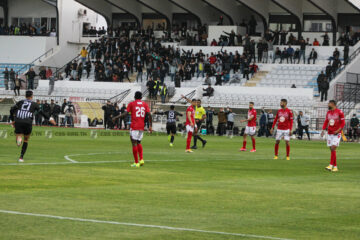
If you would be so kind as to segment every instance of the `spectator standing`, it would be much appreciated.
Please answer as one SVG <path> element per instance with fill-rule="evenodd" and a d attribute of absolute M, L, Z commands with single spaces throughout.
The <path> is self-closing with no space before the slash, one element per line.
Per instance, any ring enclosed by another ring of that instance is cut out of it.
<path fill-rule="evenodd" d="M 303 131 L 305 130 L 306 133 L 309 141 L 310 141 L 309 125 L 310 121 L 310 117 L 308 115 L 304 115 L 302 111 L 300 111 L 298 116 L 300 120 L 299 133 L 299 139 L 302 140 L 303 138 Z"/>
<path fill-rule="evenodd" d="M 21 82 L 24 80 L 21 80 L 18 76 L 17 74 L 16 77 L 14 81 L 14 90 L 15 96 L 20 96 L 20 94 Z"/>
<path fill-rule="evenodd" d="M 261 137 L 265 135 L 267 131 L 266 126 L 267 128 L 268 121 L 268 117 L 264 109 L 262 109 L 260 118 L 259 122 L 260 126 L 260 128 L 258 132 L 258 137 Z"/>
<path fill-rule="evenodd" d="M 356 141 L 358 133 L 359 125 L 360 127 L 359 123 L 359 120 L 356 115 L 357 114 L 353 114 L 353 116 L 350 121 L 351 132 L 350 133 L 350 139 L 351 137 L 352 141 Z"/>
<path fill-rule="evenodd" d="M 4 76 L 4 80 L 5 90 L 9 90 L 9 73 L 8 68 L 5 68 L 5 71 L 3 72 Z"/>
<path fill-rule="evenodd" d="M 163 84 L 160 92 L 161 102 L 164 103 L 165 103 L 167 95 L 168 95 L 168 92 L 166 84 Z"/>
<path fill-rule="evenodd" d="M 321 98 L 321 102 L 325 101 L 323 100 L 327 101 L 327 97 L 329 86 L 329 82 L 327 78 L 326 77 L 321 81 L 320 88 Z"/>
<path fill-rule="evenodd" d="M 127 124 L 126 117 L 123 115 L 123 117 L 120 117 L 119 125 L 119 129 L 122 129 L 122 121 L 124 124 L 124 129 L 127 129 Z M 120 110 L 120 113 L 123 114 L 126 112 L 127 109 L 126 104 L 123 104 L 123 105 Z"/>
<path fill-rule="evenodd" d="M 230 134 L 233 129 L 234 125 L 234 119 L 236 114 L 234 113 L 233 113 L 232 109 L 228 108 L 227 111 L 227 129 L 229 132 Z"/>
<path fill-rule="evenodd" d="M 28 84 L 28 88 L 26 89 L 30 90 L 33 90 L 34 88 L 34 81 L 36 74 L 34 70 L 32 69 L 34 68 L 30 68 L 30 70 L 25 74 L 27 78 Z"/>
<path fill-rule="evenodd" d="M 267 126 L 266 137 L 270 136 L 270 131 L 272 127 L 274 119 L 274 116 L 271 109 L 269 110 L 268 111 L 267 115 L 268 121 Z"/>
<path fill-rule="evenodd" d="M 11 69 L 9 73 L 9 79 L 10 85 L 10 89 L 13 90 L 15 89 L 15 79 L 16 75 L 15 71 L 11 68 Z"/>
<path fill-rule="evenodd" d="M 107 129 L 111 127 L 112 123 L 110 123 L 112 120 L 111 116 L 113 112 L 113 106 L 110 101 L 109 99 L 106 104 L 106 105 L 103 106 L 102 109 L 104 112 L 104 128 Z"/>
<path fill-rule="evenodd" d="M 320 71 L 322 72 L 318 75 L 317 79 L 318 91 L 320 94 L 320 87 L 321 83 L 326 76 L 325 75 L 323 71 Z"/>
<path fill-rule="evenodd" d="M 80 53 L 81 61 L 82 61 L 82 65 L 85 66 L 87 57 L 88 56 L 88 52 L 85 47 L 83 47 Z"/>
<path fill-rule="evenodd" d="M 302 56 L 303 59 L 303 63 L 305 64 L 305 55 L 306 45 L 307 45 L 304 39 L 301 39 L 300 42 L 300 49 L 298 63 L 299 64 Z"/>
<path fill-rule="evenodd" d="M 329 41 L 330 39 L 327 32 L 325 32 L 325 34 L 321 36 L 323 39 L 323 44 L 321 45 L 325 46 L 329 46 Z"/>
<path fill-rule="evenodd" d="M 218 126 L 217 131 L 219 135 L 220 136 L 224 135 L 226 131 L 226 127 L 227 119 L 226 112 L 225 114 L 224 108 L 220 108 L 219 112 L 218 113 L 214 112 L 215 113 L 213 114 L 218 116 Z"/>
<path fill-rule="evenodd" d="M 209 127 L 213 127 L 213 121 L 214 109 L 212 109 L 209 105 L 208 108 L 206 112 L 206 127 L 208 134 L 209 132 Z"/>

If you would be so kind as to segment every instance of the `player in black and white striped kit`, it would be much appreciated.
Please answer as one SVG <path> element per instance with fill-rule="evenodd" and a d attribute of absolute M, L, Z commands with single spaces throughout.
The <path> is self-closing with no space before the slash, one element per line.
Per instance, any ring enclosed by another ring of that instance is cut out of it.
<path fill-rule="evenodd" d="M 166 125 L 167 133 L 169 136 L 170 143 L 170 147 L 173 147 L 174 139 L 174 137 L 176 133 L 176 121 L 178 116 L 184 116 L 175 110 L 175 108 L 172 104 L 169 111 L 166 111 L 162 113 L 157 113 L 155 114 L 166 115 L 167 117 L 167 123 Z"/>
<path fill-rule="evenodd" d="M 16 138 L 16 142 L 19 148 L 22 144 L 21 156 L 20 154 L 19 162 L 24 162 L 23 158 L 27 149 L 28 143 L 32 130 L 32 125 L 34 117 L 34 113 L 39 111 L 40 109 L 38 104 L 32 101 L 33 97 L 33 91 L 26 91 L 26 99 L 18 102 L 11 108 L 10 113 L 10 119 L 12 120 L 12 124 L 15 129 Z M 53 125 L 54 123 L 53 119 L 49 120 Z"/>

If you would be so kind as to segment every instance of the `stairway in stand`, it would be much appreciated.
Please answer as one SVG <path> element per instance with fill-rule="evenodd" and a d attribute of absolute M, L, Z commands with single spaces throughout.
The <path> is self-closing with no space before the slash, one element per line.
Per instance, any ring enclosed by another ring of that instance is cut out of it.
<path fill-rule="evenodd" d="M 268 71 L 258 71 L 250 80 L 246 82 L 244 86 L 249 87 L 255 87 L 262 79 L 263 78 L 268 74 Z"/>

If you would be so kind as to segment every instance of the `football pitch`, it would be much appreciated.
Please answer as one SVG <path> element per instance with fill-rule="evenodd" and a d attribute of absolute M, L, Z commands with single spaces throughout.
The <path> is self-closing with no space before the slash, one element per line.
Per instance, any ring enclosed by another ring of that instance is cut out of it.
<path fill-rule="evenodd" d="M 16 164 L 21 149 L 16 146 L 12 130 L 9 126 L 0 125 L 0 130 L 7 130 L 8 138 L 0 138 L 0 239 L 65 239 L 131 239 L 170 240 L 215 239 L 360 239 L 360 145 L 356 143 L 341 143 L 338 153 L 339 172 L 333 173 L 324 171 L 329 162 L 330 153 L 324 141 L 291 140 L 291 161 L 285 161 L 285 143 L 281 142 L 279 160 L 273 160 L 274 139 L 257 138 L 257 153 L 237 152 L 243 142 L 241 136 L 233 138 L 206 136 L 208 143 L 205 149 L 200 148 L 190 155 L 185 153 L 185 139 L 179 135 L 175 139 L 175 147 L 169 148 L 167 136 L 155 134 L 143 136 L 145 166 L 138 169 L 129 168 L 133 160 L 129 137 L 125 132 L 113 131 L 97 131 L 97 138 L 88 130 L 34 127 L 24 164 Z M 51 129 L 52 137 L 44 133 Z M 248 151 L 252 143 L 248 138 Z"/>

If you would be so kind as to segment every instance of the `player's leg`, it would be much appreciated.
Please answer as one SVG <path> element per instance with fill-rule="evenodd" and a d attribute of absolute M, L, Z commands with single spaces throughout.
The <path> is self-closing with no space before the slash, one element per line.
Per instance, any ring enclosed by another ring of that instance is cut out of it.
<path fill-rule="evenodd" d="M 174 125 L 171 129 L 170 134 L 171 132 L 170 147 L 173 147 L 174 140 L 176 132 L 176 125 Z"/>
<path fill-rule="evenodd" d="M 168 124 L 167 123 L 166 128 L 168 137 L 168 141 L 170 141 L 171 137 L 170 132 L 171 134 L 171 126 Z"/>
<path fill-rule="evenodd" d="M 289 160 L 290 160 L 290 144 L 289 140 L 285 140 L 286 144 L 286 159 Z"/>
<path fill-rule="evenodd" d="M 130 140 L 132 144 L 132 147 L 134 159 L 134 164 L 131 165 L 131 167 L 140 167 L 140 165 L 138 159 L 138 155 L 137 140 L 135 138 L 135 132 L 137 131 L 130 131 Z"/>
<path fill-rule="evenodd" d="M 23 134 L 16 134 L 16 143 L 19 148 L 22 144 L 23 142 Z"/>
<path fill-rule="evenodd" d="M 255 133 L 251 136 L 252 144 L 253 148 L 252 148 L 251 152 L 256 152 L 256 146 Z"/>
<path fill-rule="evenodd" d="M 186 152 L 190 153 L 192 152 L 190 148 L 191 141 L 194 129 L 190 126 L 188 125 L 186 126 L 187 134 L 186 150 Z"/>
<path fill-rule="evenodd" d="M 143 166 L 144 164 L 143 152 L 143 148 L 141 142 L 141 140 L 138 140 L 137 143 L 137 149 L 140 161 L 140 166 Z"/>
<path fill-rule="evenodd" d="M 336 154 L 337 156 L 336 151 L 337 147 L 338 146 L 334 145 L 330 147 L 331 153 L 331 159 L 332 163 L 329 164 L 333 166 L 332 168 L 333 173 L 334 172 L 338 171 L 337 164 L 337 158 Z"/>
<path fill-rule="evenodd" d="M 21 156 L 20 154 L 19 162 L 24 162 L 24 160 L 23 159 L 27 149 L 29 140 L 30 138 L 30 134 L 28 135 L 24 135 L 24 141 L 22 145 Z"/>
<path fill-rule="evenodd" d="M 279 134 L 279 130 L 278 132 L 277 130 L 276 138 L 275 147 L 274 152 L 275 150 L 275 154 L 274 159 L 278 159 L 279 146 L 281 137 L 280 138 L 279 135 L 281 136 L 281 134 Z"/>
<path fill-rule="evenodd" d="M 242 151 L 246 151 L 247 139 L 247 133 L 246 132 L 247 132 L 246 130 L 244 134 L 243 137 L 243 145 L 241 149 L 239 150 Z"/>
<path fill-rule="evenodd" d="M 199 132 L 201 128 L 202 123 L 200 120 L 197 124 L 197 139 L 199 139 L 202 143 L 203 148 L 204 148 L 207 142 L 206 140 L 202 139 L 202 138 L 199 133 Z"/>

